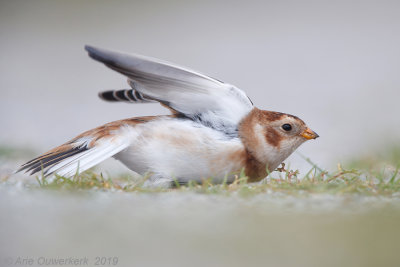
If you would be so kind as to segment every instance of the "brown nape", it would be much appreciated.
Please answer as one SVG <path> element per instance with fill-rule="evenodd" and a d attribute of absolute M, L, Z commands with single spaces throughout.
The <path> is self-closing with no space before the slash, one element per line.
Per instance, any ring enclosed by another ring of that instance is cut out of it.
<path fill-rule="evenodd" d="M 301 119 L 300 119 L 296 116 L 289 114 L 278 112 L 262 110 L 258 110 L 260 111 L 260 119 L 266 122 L 270 122 L 275 121 L 281 119 L 286 116 L 287 117 L 291 117 L 297 120 L 302 121 Z"/>
<path fill-rule="evenodd" d="M 249 182 L 254 182 L 259 181 L 264 178 L 267 174 L 266 167 L 266 163 L 260 162 L 256 157 L 256 152 L 257 148 L 261 145 L 255 134 L 254 129 L 257 122 L 262 125 L 272 121 L 280 119 L 284 114 L 284 113 L 263 111 L 255 107 L 241 122 L 239 126 L 239 135 L 246 149 L 245 172 L 249 178 Z"/>
<path fill-rule="evenodd" d="M 275 121 L 280 119 L 287 114 L 282 113 L 278 112 L 262 110 L 259 110 L 259 114 L 258 116 L 262 124 L 264 121 L 265 123 Z"/>

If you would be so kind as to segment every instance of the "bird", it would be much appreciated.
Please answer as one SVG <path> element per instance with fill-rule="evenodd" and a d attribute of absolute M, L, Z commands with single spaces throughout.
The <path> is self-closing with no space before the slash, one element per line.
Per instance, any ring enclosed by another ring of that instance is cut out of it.
<path fill-rule="evenodd" d="M 196 71 L 157 59 L 136 54 L 130 54 L 86 45 L 85 49 L 91 58 L 127 77 L 130 88 L 103 91 L 98 94 L 101 99 L 112 102 L 143 103 L 159 103 L 170 110 L 170 115 L 134 117 L 111 122 L 80 134 L 71 140 L 23 164 L 17 171 L 30 172 L 30 175 L 41 172 L 44 177 L 59 175 L 67 178 L 83 172 L 111 157 L 117 159 L 131 170 L 139 174 L 148 176 L 145 184 L 149 186 L 172 187 L 175 183 L 186 184 L 192 181 L 200 183 L 206 179 L 212 179 L 214 183 L 233 182 L 238 173 L 244 172 L 250 182 L 260 181 L 273 171 L 304 142 L 320 136 L 308 127 L 303 120 L 293 115 L 279 112 L 257 109 L 244 91 L 233 85 L 221 81 Z"/>

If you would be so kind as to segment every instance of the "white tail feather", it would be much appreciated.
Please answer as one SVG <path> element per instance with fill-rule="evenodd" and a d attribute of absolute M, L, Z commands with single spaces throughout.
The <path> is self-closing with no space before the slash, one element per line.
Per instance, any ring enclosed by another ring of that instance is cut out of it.
<path fill-rule="evenodd" d="M 65 177 L 71 177 L 77 173 L 81 173 L 87 170 L 124 149 L 128 147 L 129 143 L 122 140 L 118 141 L 114 140 L 106 140 L 98 144 L 94 147 L 86 151 L 61 161 L 55 165 L 48 169 L 47 173 L 51 174 L 52 173 Z"/>

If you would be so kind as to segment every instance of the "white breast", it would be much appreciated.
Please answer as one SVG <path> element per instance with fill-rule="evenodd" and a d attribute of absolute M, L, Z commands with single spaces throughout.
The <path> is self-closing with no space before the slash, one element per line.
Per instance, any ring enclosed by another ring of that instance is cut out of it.
<path fill-rule="evenodd" d="M 122 130 L 128 131 L 131 138 L 131 143 L 129 147 L 114 156 L 132 170 L 143 175 L 147 173 L 152 173 L 151 180 L 152 183 L 177 180 L 181 182 L 187 182 L 191 180 L 201 181 L 202 179 L 211 177 L 221 183 L 225 177 L 232 181 L 234 172 L 239 172 L 244 166 L 244 147 L 239 138 L 229 138 L 220 132 L 191 121 L 171 118 L 164 118 L 132 127 L 127 127 Z"/>

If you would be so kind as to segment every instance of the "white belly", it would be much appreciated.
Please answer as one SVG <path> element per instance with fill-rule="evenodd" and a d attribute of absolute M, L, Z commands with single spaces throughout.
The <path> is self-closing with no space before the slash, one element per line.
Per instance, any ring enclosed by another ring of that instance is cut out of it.
<path fill-rule="evenodd" d="M 142 175 L 151 174 L 150 182 L 156 183 L 176 180 L 180 182 L 187 182 L 191 180 L 200 181 L 203 179 L 212 178 L 216 182 L 221 182 L 226 178 L 229 182 L 234 178 L 234 174 L 240 171 L 244 166 L 244 147 L 239 138 L 230 138 L 219 132 L 191 121 L 178 119 L 164 118 L 124 129 L 130 131 L 131 141 L 131 145 L 126 149 L 115 155 L 115 158 L 119 160 L 132 170 Z"/>

